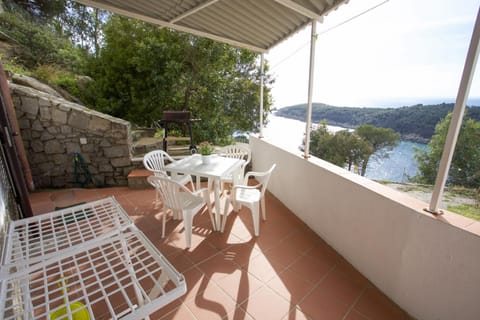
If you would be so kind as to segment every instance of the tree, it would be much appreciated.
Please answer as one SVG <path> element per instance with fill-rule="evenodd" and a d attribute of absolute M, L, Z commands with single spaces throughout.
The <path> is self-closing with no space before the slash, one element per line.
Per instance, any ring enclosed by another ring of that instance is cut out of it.
<path fill-rule="evenodd" d="M 189 110 L 196 119 L 201 117 L 202 121 L 194 124 L 194 138 L 198 141 L 208 140 L 219 144 L 236 130 L 251 131 L 258 127 L 259 111 L 259 85 L 258 58 L 257 54 L 207 39 L 181 33 L 130 19 L 114 16 L 109 19 L 104 29 L 104 45 L 101 49 L 98 58 L 92 59 L 89 69 L 89 74 L 95 81 L 92 88 L 94 92 L 88 104 L 103 112 L 146 126 L 150 125 L 152 121 L 162 119 L 162 110 Z M 270 81 L 267 77 L 264 99 L 265 113 L 269 111 L 271 103 L 269 88 Z"/>
<path fill-rule="evenodd" d="M 322 121 L 317 129 L 311 133 L 311 138 L 310 149 L 312 154 L 341 167 L 351 170 L 353 166 L 360 168 L 359 174 L 365 175 L 368 162 L 373 153 L 377 152 L 377 156 L 382 157 L 388 156 L 387 152 L 380 152 L 386 148 L 391 148 L 396 145 L 400 137 L 400 135 L 387 128 L 381 128 L 370 125 L 364 125 L 359 127 L 353 132 L 346 130 L 339 131 L 335 134 L 330 133 L 327 128 L 327 121 Z"/>
<path fill-rule="evenodd" d="M 343 130 L 339 131 L 335 134 L 329 132 L 327 128 L 327 123 L 323 120 L 317 129 L 311 132 L 310 152 L 314 155 L 332 163 L 338 166 L 347 168 L 349 171 L 354 166 L 361 167 L 365 158 L 372 153 L 372 149 L 368 143 L 356 134 L 347 130 Z"/>
<path fill-rule="evenodd" d="M 58 34 L 69 38 L 71 42 L 86 51 L 97 55 L 101 47 L 103 36 L 103 26 L 109 20 L 110 15 L 107 11 L 85 6 L 73 0 L 65 0 L 64 3 L 63 9 L 50 20 Z"/>
<path fill-rule="evenodd" d="M 470 119 L 465 115 L 454 153 L 448 177 L 447 184 L 476 188 L 480 187 L 480 122 Z M 438 169 L 451 119 L 451 113 L 438 123 L 435 129 L 435 133 L 430 142 L 427 149 L 423 150 L 416 150 L 416 158 L 419 164 L 418 169 L 419 173 L 414 177 L 414 181 L 429 184 L 434 184 L 437 175 Z"/>
<path fill-rule="evenodd" d="M 33 69 L 41 65 L 57 65 L 69 70 L 76 69 L 81 63 L 85 56 L 70 42 L 69 38 L 60 36 L 56 33 L 50 25 L 44 23 L 40 23 L 23 12 L 16 10 L 5 12 L 0 15 L 0 31 L 16 41 L 15 52 L 16 62 L 28 68 Z"/>
<path fill-rule="evenodd" d="M 386 128 L 376 127 L 372 125 L 362 125 L 355 129 L 355 132 L 358 136 L 368 143 L 371 148 L 371 154 L 365 153 L 361 168 L 361 175 L 364 176 L 365 175 L 367 166 L 371 155 L 375 153 L 377 157 L 385 158 L 388 157 L 387 150 L 390 150 L 397 145 L 400 138 L 400 134 L 396 133 L 390 128 Z"/>
<path fill-rule="evenodd" d="M 16 10 L 17 6 L 21 8 L 30 14 L 31 16 L 39 19 L 48 20 L 64 11 L 66 0 L 57 0 L 53 1 L 49 0 L 7 0 L 4 1 L 6 8 L 10 11 Z"/>
<path fill-rule="evenodd" d="M 336 133 L 334 137 L 334 143 L 337 149 L 343 154 L 344 162 L 346 164 L 349 171 L 352 169 L 352 165 L 361 168 L 366 168 L 365 163 L 373 152 L 373 148 L 369 144 L 367 141 L 357 134 L 346 130 L 343 130 Z M 362 170 L 361 174 L 364 175 L 364 171 Z"/>
<path fill-rule="evenodd" d="M 310 153 L 313 155 L 337 165 L 342 166 L 345 164 L 340 157 L 336 157 L 335 147 L 333 143 L 333 136 L 328 130 L 326 121 L 322 121 L 319 125 L 317 129 L 311 132 L 310 141 Z"/>

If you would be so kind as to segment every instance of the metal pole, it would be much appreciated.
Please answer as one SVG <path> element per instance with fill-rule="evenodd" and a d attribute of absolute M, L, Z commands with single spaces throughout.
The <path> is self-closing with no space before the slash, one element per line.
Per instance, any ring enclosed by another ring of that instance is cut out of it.
<path fill-rule="evenodd" d="M 315 50 L 315 44 L 317 36 L 316 31 L 316 20 L 311 20 L 311 35 L 310 58 L 309 75 L 308 94 L 308 98 L 306 120 L 306 129 L 304 151 L 304 158 L 308 158 L 309 156 L 310 131 L 311 125 L 312 102 L 313 86 L 314 72 Z"/>
<path fill-rule="evenodd" d="M 261 75 L 260 80 L 261 84 L 260 89 L 260 127 L 259 138 L 263 138 L 263 123 L 264 103 L 264 77 L 264 55 L 262 52 L 261 57 Z"/>
<path fill-rule="evenodd" d="M 433 192 L 429 207 L 426 211 L 436 214 L 441 214 L 439 207 L 448 175 L 448 171 L 450 167 L 459 133 L 460 131 L 464 114 L 466 101 L 467 100 L 479 53 L 480 39 L 480 8 L 479 8 L 471 40 L 464 67 L 464 69 L 450 125 L 446 139 Z"/>

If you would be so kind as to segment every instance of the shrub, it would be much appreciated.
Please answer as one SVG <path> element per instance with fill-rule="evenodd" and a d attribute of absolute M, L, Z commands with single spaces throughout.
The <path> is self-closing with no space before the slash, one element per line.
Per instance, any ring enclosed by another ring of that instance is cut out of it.
<path fill-rule="evenodd" d="M 15 51 L 16 56 L 18 56 L 18 62 L 29 68 L 34 68 L 40 65 L 56 64 L 73 71 L 79 71 L 82 67 L 82 62 L 86 54 L 81 49 L 77 48 L 70 42 L 68 38 L 59 36 L 48 24 L 39 24 L 30 18 L 21 14 L 18 10 L 14 12 L 5 12 L 0 15 L 0 31 L 10 38 L 15 40 L 18 45 Z"/>

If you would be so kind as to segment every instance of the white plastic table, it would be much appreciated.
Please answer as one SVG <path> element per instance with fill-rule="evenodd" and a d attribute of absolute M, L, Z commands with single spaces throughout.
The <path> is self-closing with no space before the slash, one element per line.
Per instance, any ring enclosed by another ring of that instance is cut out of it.
<path fill-rule="evenodd" d="M 195 154 L 169 164 L 166 167 L 166 171 L 176 174 L 187 174 L 197 176 L 197 188 L 200 188 L 200 177 L 205 177 L 210 179 L 213 181 L 215 202 L 215 219 L 214 230 L 220 231 L 221 229 L 220 189 L 221 178 L 226 176 L 232 173 L 234 180 L 234 184 L 237 182 L 241 175 L 241 166 L 245 161 L 240 159 L 228 158 L 217 155 L 212 155 L 209 163 L 206 164 L 202 162 L 202 156 L 198 154 Z"/>
<path fill-rule="evenodd" d="M 3 242 L 0 270 L 0 319 L 52 319 L 54 314 L 59 319 L 78 319 L 78 313 L 88 313 L 90 319 L 148 319 L 149 315 L 187 292 L 185 280 L 163 256 L 135 226 L 118 202 L 112 197 L 109 198 L 21 220 L 11 222 L 8 226 Z"/>

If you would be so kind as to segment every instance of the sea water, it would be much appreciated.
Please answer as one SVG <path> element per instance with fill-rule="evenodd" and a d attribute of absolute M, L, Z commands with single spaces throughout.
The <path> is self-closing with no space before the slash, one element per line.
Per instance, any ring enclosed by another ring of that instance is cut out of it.
<path fill-rule="evenodd" d="M 418 165 L 415 156 L 415 149 L 424 149 L 428 145 L 407 141 L 400 141 L 398 145 L 391 150 L 382 151 L 389 156 L 384 158 L 378 156 L 378 153 L 372 155 L 366 170 L 366 177 L 376 180 L 384 180 L 398 182 L 407 182 L 409 178 L 416 175 Z M 272 115 L 268 116 L 269 123 L 264 129 L 264 136 L 285 148 L 292 150 L 298 150 L 302 143 L 304 137 L 306 126 L 305 122 Z M 340 130 L 344 130 L 344 128 L 333 126 L 327 126 L 332 133 Z"/>

